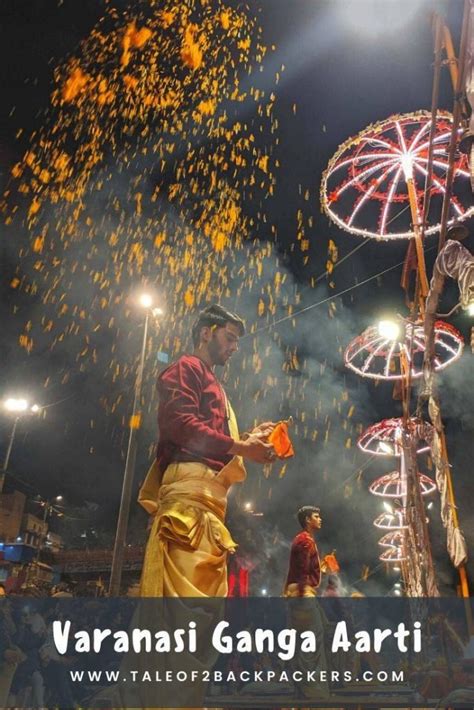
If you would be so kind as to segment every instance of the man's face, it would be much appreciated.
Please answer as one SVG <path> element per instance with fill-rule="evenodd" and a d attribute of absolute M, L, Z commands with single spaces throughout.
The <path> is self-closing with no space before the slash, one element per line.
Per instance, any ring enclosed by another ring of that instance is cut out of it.
<path fill-rule="evenodd" d="M 224 327 L 217 327 L 212 330 L 212 337 L 209 343 L 209 353 L 213 365 L 225 365 L 229 359 L 238 349 L 238 343 L 240 335 L 240 331 L 237 325 L 228 322 Z"/>
<path fill-rule="evenodd" d="M 312 530 L 317 530 L 321 528 L 322 524 L 322 520 L 321 516 L 319 512 L 313 512 L 307 519 L 307 527 L 308 527 Z"/>

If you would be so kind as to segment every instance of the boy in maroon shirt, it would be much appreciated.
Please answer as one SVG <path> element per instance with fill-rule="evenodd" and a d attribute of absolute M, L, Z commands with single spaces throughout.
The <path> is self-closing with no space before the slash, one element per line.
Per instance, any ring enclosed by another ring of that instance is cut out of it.
<path fill-rule="evenodd" d="M 324 565 L 320 560 L 314 534 L 323 526 L 319 507 L 305 506 L 298 510 L 297 517 L 302 530 L 293 540 L 290 555 L 289 569 L 284 594 L 288 598 L 306 598 L 304 602 L 290 603 L 289 610 L 292 627 L 300 631 L 312 630 L 316 637 L 316 650 L 312 653 L 297 653 L 293 661 L 293 668 L 302 673 L 302 680 L 294 683 L 298 696 L 321 701 L 327 699 L 329 695 L 328 683 L 324 674 L 327 670 L 327 666 L 324 643 L 326 619 L 315 598 L 312 602 L 309 598 L 316 597 Z M 308 671 L 316 671 L 316 683 L 305 680 Z"/>
<path fill-rule="evenodd" d="M 285 589 L 285 596 L 298 597 L 316 596 L 316 591 L 320 584 L 321 576 L 321 564 L 318 549 L 314 537 L 315 532 L 321 528 L 322 522 L 319 508 L 312 506 L 305 506 L 300 508 L 297 514 L 298 521 L 303 529 L 293 539 L 290 556 L 289 569 Z"/>

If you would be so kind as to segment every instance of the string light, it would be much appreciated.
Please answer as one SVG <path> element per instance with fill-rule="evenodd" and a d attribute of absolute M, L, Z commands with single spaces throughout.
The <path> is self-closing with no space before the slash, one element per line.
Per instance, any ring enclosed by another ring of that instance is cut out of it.
<path fill-rule="evenodd" d="M 426 174 L 428 137 L 431 126 L 431 116 L 429 112 L 421 111 L 391 117 L 370 126 L 341 145 L 329 163 L 321 182 L 321 202 L 324 210 L 331 220 L 344 230 L 363 237 L 379 239 L 408 239 L 415 236 L 407 212 L 403 209 L 389 221 L 389 216 L 397 205 L 408 206 L 409 198 L 406 182 L 412 181 L 417 192 L 423 192 Z M 434 139 L 433 186 L 440 195 L 445 193 L 444 181 L 447 167 L 452 118 L 449 113 L 439 111 L 437 120 Z M 450 204 L 455 216 L 448 223 L 465 220 L 474 213 L 474 206 L 463 206 L 459 197 L 454 192 Z M 456 159 L 454 171 L 455 184 L 470 178 L 465 155 L 460 154 Z M 379 217 L 377 229 L 362 226 L 363 221 L 372 219 L 372 207 L 374 203 L 379 205 Z M 426 235 L 437 233 L 441 225 L 430 220 L 431 224 L 425 231 Z M 390 222 L 396 222 L 399 231 L 389 231 Z"/>
<path fill-rule="evenodd" d="M 420 322 L 415 324 L 401 318 L 400 321 L 382 320 L 375 326 L 371 326 L 349 344 L 344 354 L 345 365 L 362 377 L 380 380 L 401 380 L 405 375 L 409 366 L 411 379 L 422 378 L 425 349 L 424 323 Z M 460 357 L 463 351 L 464 343 L 461 333 L 451 325 L 442 321 L 437 321 L 434 325 L 434 343 L 435 353 L 433 365 L 435 371 L 442 371 Z"/>

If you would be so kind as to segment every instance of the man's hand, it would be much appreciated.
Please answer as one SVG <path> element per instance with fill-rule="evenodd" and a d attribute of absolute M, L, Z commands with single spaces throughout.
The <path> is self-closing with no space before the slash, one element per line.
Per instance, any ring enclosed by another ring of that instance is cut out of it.
<path fill-rule="evenodd" d="M 264 441 L 261 434 L 256 434 L 252 433 L 246 440 L 234 442 L 234 444 L 230 450 L 229 453 L 241 456 L 246 459 L 262 464 L 268 464 L 275 460 L 276 456 L 274 449 L 272 445 Z"/>
<path fill-rule="evenodd" d="M 278 423 L 269 421 L 270 422 L 264 422 L 257 426 L 250 432 L 250 436 L 256 435 L 262 438 L 267 438 L 271 433 Z"/>

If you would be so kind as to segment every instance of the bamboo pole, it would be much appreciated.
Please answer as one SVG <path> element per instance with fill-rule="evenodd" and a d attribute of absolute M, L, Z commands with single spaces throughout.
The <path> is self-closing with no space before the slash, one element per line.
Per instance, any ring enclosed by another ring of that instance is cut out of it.
<path fill-rule="evenodd" d="M 418 268 L 420 291 L 420 310 L 424 311 L 424 302 L 429 290 L 429 285 L 426 273 L 426 267 L 422 235 L 422 231 L 419 216 L 416 192 L 412 175 L 406 174 L 405 178 L 407 186 L 413 226 Z"/>
<path fill-rule="evenodd" d="M 443 29 L 443 44 L 447 57 L 449 70 L 454 91 L 457 89 L 459 75 L 458 64 L 450 31 L 447 25 L 443 21 L 442 31 Z"/>

